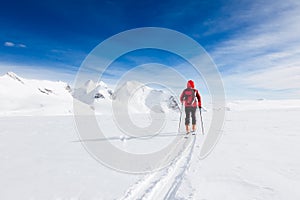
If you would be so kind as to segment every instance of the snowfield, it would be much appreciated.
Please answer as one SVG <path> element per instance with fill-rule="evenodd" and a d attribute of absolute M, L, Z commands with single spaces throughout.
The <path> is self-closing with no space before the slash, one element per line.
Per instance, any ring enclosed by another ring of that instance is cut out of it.
<path fill-rule="evenodd" d="M 77 135 L 76 126 L 72 113 L 73 91 L 66 83 L 23 79 L 12 73 L 8 73 L 0 78 L 0 199 L 73 199 L 87 200 L 96 199 L 156 199 L 235 200 L 296 200 L 300 199 L 300 161 L 299 157 L 300 147 L 300 128 L 299 124 L 300 108 L 300 100 L 263 100 L 265 99 L 227 102 L 226 117 L 222 132 L 222 136 L 212 153 L 204 159 L 199 158 L 201 146 L 205 138 L 199 129 L 196 136 L 190 135 L 187 140 L 182 136 L 177 145 L 178 155 L 167 167 L 161 170 L 145 174 L 137 174 L 123 173 L 107 167 L 95 160 L 83 147 L 81 139 Z M 139 102 L 139 110 L 131 109 L 131 119 L 136 123 L 146 126 L 149 122 L 149 115 L 142 114 L 154 106 L 157 112 L 166 112 L 167 121 L 161 133 L 154 137 L 143 138 L 124 136 L 113 123 L 113 118 L 107 105 L 114 99 L 121 102 L 126 96 L 126 90 L 134 84 L 139 84 L 133 82 L 114 93 L 103 83 L 88 83 L 82 88 L 77 90 L 77 98 L 90 105 L 97 114 L 97 119 L 105 132 L 105 138 L 91 138 L 88 142 L 100 144 L 106 141 L 125 151 L 132 152 L 149 153 L 167 144 L 177 135 L 183 133 L 177 133 L 179 114 L 173 100 L 169 94 L 160 92 L 147 87 L 143 87 L 129 101 Z M 205 130 L 209 129 L 212 110 L 203 102 L 207 111 L 203 113 Z M 150 101 L 154 96 L 159 96 L 159 101 Z M 146 97 L 140 100 L 140 95 Z"/>
<path fill-rule="evenodd" d="M 8 73 L 1 77 L 0 78 L 0 115 L 5 116 L 26 116 L 39 115 L 37 116 L 46 115 L 67 115 L 72 113 L 72 96 L 70 93 L 71 89 L 69 85 L 63 82 L 59 81 L 55 82 L 43 80 L 34 80 L 24 79 L 18 76 L 12 72 L 8 72 Z"/>

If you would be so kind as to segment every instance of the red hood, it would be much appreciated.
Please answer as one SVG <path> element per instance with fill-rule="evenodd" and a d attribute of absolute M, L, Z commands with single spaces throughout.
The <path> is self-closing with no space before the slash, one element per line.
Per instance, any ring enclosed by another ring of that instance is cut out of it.
<path fill-rule="evenodd" d="M 190 79 L 187 83 L 187 88 L 194 88 L 194 82 L 191 80 Z"/>

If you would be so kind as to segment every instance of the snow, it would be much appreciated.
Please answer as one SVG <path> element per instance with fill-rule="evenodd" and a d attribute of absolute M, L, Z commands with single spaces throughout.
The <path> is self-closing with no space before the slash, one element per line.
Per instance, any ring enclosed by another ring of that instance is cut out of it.
<path fill-rule="evenodd" d="M 197 159 L 198 148 L 197 147 L 186 177 L 178 191 L 178 198 L 190 195 L 192 199 L 296 199 L 300 198 L 299 186 L 300 184 L 300 162 L 298 154 L 300 149 L 299 145 L 300 139 L 300 128 L 297 124 L 300 111 L 299 104 L 294 104 L 294 108 L 284 108 L 280 109 L 280 103 L 276 109 L 232 111 L 228 112 L 225 126 L 223 132 L 223 136 L 211 155 L 204 160 Z M 245 108 L 249 106 L 247 101 Z M 281 101 L 284 105 L 286 101 Z"/>
<path fill-rule="evenodd" d="M 199 129 L 196 136 L 191 135 L 186 139 L 179 140 L 175 148 L 179 153 L 165 169 L 145 174 L 136 174 L 124 173 L 108 168 L 95 160 L 82 146 L 82 141 L 78 138 L 72 112 L 73 95 L 97 112 L 97 121 L 105 133 L 105 138 L 90 138 L 90 141 L 101 145 L 101 142 L 108 141 L 118 148 L 126 152 L 143 154 L 150 153 L 167 145 L 174 139 L 177 134 L 179 115 L 176 107 L 172 108 L 170 98 L 172 94 L 156 90 L 137 82 L 129 82 L 119 88 L 114 92 L 103 82 L 98 83 L 88 82 L 84 85 L 71 91 L 67 83 L 24 79 L 11 72 L 0 78 L 0 199 L 158 199 L 241 200 L 259 200 L 300 199 L 300 160 L 298 155 L 300 151 L 300 128 L 299 124 L 300 100 L 268 100 L 264 99 L 232 101 L 227 103 L 227 112 L 221 138 L 212 153 L 204 159 L 199 158 L 200 151 L 205 138 Z M 145 127 L 152 121 L 149 111 L 165 114 L 167 120 L 159 135 L 145 135 L 138 137 L 126 135 L 115 126 L 111 108 L 112 102 L 121 105 L 126 99 L 129 103 L 130 117 L 134 124 Z M 202 112 L 206 131 L 210 125 L 212 114 L 212 106 L 203 102 L 206 112 Z M 97 93 L 102 94 L 104 98 L 98 98 L 94 98 Z M 130 93 L 133 87 L 134 93 Z"/>
<path fill-rule="evenodd" d="M 5 116 L 17 116 L 24 115 L 22 116 L 39 115 L 69 115 L 72 111 L 72 96 L 68 90 L 68 85 L 62 81 L 55 82 L 43 80 L 29 80 L 21 78 L 12 72 L 8 72 L 8 73 L 0 78 L 0 115 Z"/>
<path fill-rule="evenodd" d="M 18 117 L 0 118 L 0 126 L 2 130 L 0 136 L 1 143 L 0 144 L 0 199 L 112 199 L 122 195 L 130 185 L 133 182 L 137 181 L 138 176 L 129 176 L 126 174 L 119 173 L 103 166 L 93 159 L 83 148 L 75 132 L 73 117 L 67 116 L 53 116 L 25 117 Z"/>
<path fill-rule="evenodd" d="M 229 102 L 227 105 L 230 111 L 231 110 L 238 111 L 257 110 L 276 110 L 289 109 L 300 108 L 300 100 L 298 99 L 278 100 L 272 100 L 258 99 L 256 100 L 238 100 Z"/>

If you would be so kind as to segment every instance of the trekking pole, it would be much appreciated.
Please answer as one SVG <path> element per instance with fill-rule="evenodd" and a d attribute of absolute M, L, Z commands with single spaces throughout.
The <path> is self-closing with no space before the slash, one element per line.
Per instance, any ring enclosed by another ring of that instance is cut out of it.
<path fill-rule="evenodd" d="M 203 121 L 202 117 L 201 108 L 199 108 L 200 114 L 201 123 L 202 131 L 203 136 L 204 134 L 204 130 Z"/>
<path fill-rule="evenodd" d="M 178 130 L 178 134 L 180 132 L 180 128 L 182 115 L 183 103 L 181 103 L 180 116 Z"/>

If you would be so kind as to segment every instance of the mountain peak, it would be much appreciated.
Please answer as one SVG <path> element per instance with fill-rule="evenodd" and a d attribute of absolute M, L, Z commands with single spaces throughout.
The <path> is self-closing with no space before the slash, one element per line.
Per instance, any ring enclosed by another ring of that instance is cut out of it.
<path fill-rule="evenodd" d="M 13 79 L 18 81 L 23 84 L 24 84 L 24 83 L 20 77 L 13 72 L 7 72 L 6 75 Z"/>

